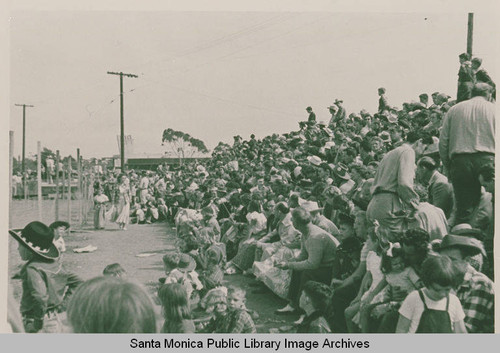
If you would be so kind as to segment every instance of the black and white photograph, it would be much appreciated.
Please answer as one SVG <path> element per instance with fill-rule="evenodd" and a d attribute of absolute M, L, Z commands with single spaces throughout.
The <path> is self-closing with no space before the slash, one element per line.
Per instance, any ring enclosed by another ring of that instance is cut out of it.
<path fill-rule="evenodd" d="M 8 237 L 7 320 L 4 333 L 93 333 L 158 334 L 162 333 L 215 334 L 364 334 L 437 333 L 478 334 L 495 332 L 494 237 L 496 72 L 498 37 L 493 1 L 482 10 L 416 11 L 344 11 L 307 9 L 215 10 L 91 10 L 81 6 L 76 10 L 11 9 L 9 17 L 9 47 L 8 158 L 2 168 L 9 171 Z"/>

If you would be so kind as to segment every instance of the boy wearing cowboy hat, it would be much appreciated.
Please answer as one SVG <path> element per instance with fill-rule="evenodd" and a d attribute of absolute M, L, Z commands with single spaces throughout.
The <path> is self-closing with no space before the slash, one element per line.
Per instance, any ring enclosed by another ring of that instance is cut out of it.
<path fill-rule="evenodd" d="M 457 277 L 460 273 L 460 283 L 457 283 L 456 294 L 462 305 L 465 314 L 464 323 L 469 333 L 494 333 L 494 284 L 487 276 L 476 270 L 468 263 L 468 259 L 478 254 L 486 255 L 482 242 L 475 238 L 475 229 L 464 229 L 461 231 L 452 233 L 460 233 L 460 235 L 452 234 L 446 235 L 439 246 L 438 250 L 440 254 L 449 257 L 452 261 L 454 266 L 457 270 Z"/>
<path fill-rule="evenodd" d="M 82 281 L 77 275 L 65 271 L 62 267 L 59 251 L 53 242 L 54 234 L 51 228 L 40 222 L 36 221 L 29 223 L 23 230 L 9 230 L 9 234 L 17 240 L 19 245 L 18 249 L 22 260 L 27 262 L 23 265 L 20 274 L 23 290 L 20 311 L 23 317 L 24 330 L 28 333 L 33 333 L 37 332 L 52 333 L 62 332 L 62 328 L 58 313 L 64 310 L 64 306 L 71 294 Z"/>

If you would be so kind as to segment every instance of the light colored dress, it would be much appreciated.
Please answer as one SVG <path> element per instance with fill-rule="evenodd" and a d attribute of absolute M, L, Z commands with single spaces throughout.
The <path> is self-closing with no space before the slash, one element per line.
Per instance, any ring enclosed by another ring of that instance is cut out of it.
<path fill-rule="evenodd" d="M 128 224 L 130 219 L 130 200 L 131 200 L 129 187 L 122 184 L 119 187 L 119 197 L 117 209 L 118 214 L 118 218 L 116 219 L 116 223 L 123 224 Z"/>
<path fill-rule="evenodd" d="M 370 287 L 363 295 L 361 300 L 367 299 L 365 298 L 377 287 L 380 282 L 384 277 L 384 275 L 381 270 L 381 257 L 374 251 L 370 251 L 367 256 L 366 261 L 366 265 L 367 271 L 371 273 L 372 278 L 372 282 Z"/>
<path fill-rule="evenodd" d="M 106 216 L 105 217 L 106 212 L 105 203 L 109 201 L 108 197 L 104 194 L 100 194 L 102 195 L 96 195 L 94 198 L 95 211 L 94 216 L 94 228 L 97 229 L 102 229 L 104 228 Z"/>

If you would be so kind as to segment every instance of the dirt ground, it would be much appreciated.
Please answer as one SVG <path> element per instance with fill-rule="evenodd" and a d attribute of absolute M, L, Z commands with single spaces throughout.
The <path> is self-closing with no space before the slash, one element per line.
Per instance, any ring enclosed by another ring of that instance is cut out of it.
<path fill-rule="evenodd" d="M 92 218 L 88 217 L 90 224 L 82 227 L 75 226 L 73 231 L 65 237 L 67 250 L 63 255 L 63 263 L 67 269 L 76 273 L 84 279 L 88 279 L 100 275 L 106 265 L 117 262 L 127 271 L 129 277 L 142 283 L 154 297 L 154 289 L 158 279 L 163 276 L 162 256 L 169 244 L 173 244 L 176 231 L 163 222 L 150 225 L 140 225 L 132 224 L 127 227 L 127 231 L 120 231 L 116 224 L 108 224 L 105 230 L 95 231 L 92 227 Z M 255 320 L 258 332 L 266 333 L 271 328 L 289 327 L 293 321 L 297 319 L 297 315 L 282 316 L 274 314 L 275 310 L 285 305 L 285 301 L 277 296 L 253 279 L 239 274 L 225 276 L 225 284 L 233 284 L 244 288 L 247 292 L 247 307 L 259 313 L 260 317 Z M 11 215 L 12 228 L 22 228 L 29 222 L 38 218 L 38 213 L 36 201 L 14 201 L 12 206 Z M 13 276 L 19 269 L 22 263 L 17 250 L 17 242 L 9 236 L 9 277 Z M 54 220 L 54 200 L 44 200 L 44 210 L 42 216 L 44 223 L 49 224 Z M 13 286 L 14 295 L 18 301 L 21 294 L 21 284 L 19 280 L 10 280 L 9 285 Z M 74 253 L 73 249 L 87 246 L 92 245 L 98 248 L 95 252 L 87 253 Z M 60 209 L 60 220 L 67 220 L 67 208 L 64 204 Z M 76 202 L 72 209 L 72 218 L 73 224 L 78 219 Z"/>

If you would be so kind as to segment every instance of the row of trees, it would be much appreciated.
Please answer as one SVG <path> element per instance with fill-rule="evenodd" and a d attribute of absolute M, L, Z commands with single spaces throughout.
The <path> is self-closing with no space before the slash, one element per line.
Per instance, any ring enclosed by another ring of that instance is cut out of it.
<path fill-rule="evenodd" d="M 168 150 L 174 155 L 179 158 L 190 158 L 196 153 L 200 153 L 204 154 L 209 152 L 204 142 L 186 133 L 168 128 L 163 131 L 162 141 L 162 145 L 167 147 Z M 42 163 L 44 167 L 47 167 L 46 161 L 50 156 L 55 160 L 56 153 L 50 149 L 43 147 L 41 154 Z M 31 158 L 25 158 L 26 170 L 36 171 L 37 165 L 37 156 L 36 154 Z M 69 156 L 60 157 L 64 166 L 67 166 L 70 160 L 73 171 L 77 169 L 77 161 L 73 156 L 69 155 Z M 13 169 L 14 173 L 18 172 L 22 172 L 22 161 L 19 159 L 13 158 Z M 87 163 L 91 163 L 91 161 L 84 161 L 84 168 Z"/>
<path fill-rule="evenodd" d="M 167 147 L 171 153 L 179 158 L 187 158 L 191 157 L 196 153 L 207 153 L 209 152 L 203 141 L 197 139 L 186 133 L 168 128 L 163 131 L 162 141 L 162 145 Z"/>

